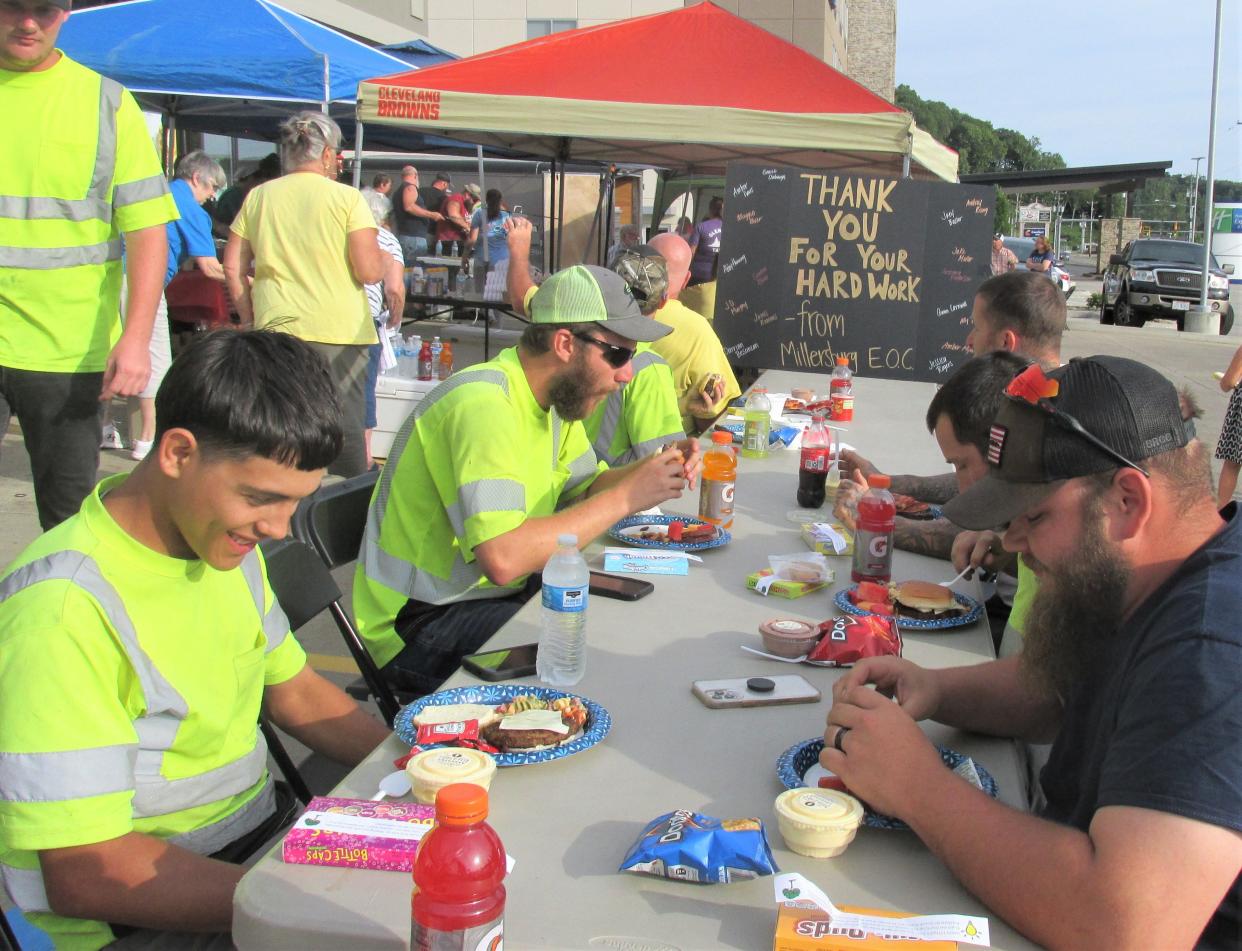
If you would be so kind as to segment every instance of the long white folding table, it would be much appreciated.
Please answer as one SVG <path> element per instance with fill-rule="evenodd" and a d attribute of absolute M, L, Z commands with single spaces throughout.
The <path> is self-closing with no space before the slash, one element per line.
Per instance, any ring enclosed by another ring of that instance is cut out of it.
<path fill-rule="evenodd" d="M 687 576 L 651 576 L 656 591 L 638 603 L 592 598 L 589 608 L 587 674 L 574 691 L 603 705 L 613 716 L 612 730 L 602 744 L 547 764 L 501 769 L 492 786 L 490 821 L 517 862 L 507 881 L 506 944 L 512 948 L 770 948 L 776 918 L 771 877 L 727 885 L 697 885 L 617 872 L 618 865 L 646 822 L 663 813 L 685 808 L 719 817 L 760 817 L 782 870 L 800 872 L 819 885 L 835 903 L 927 913 L 987 914 L 913 833 L 862 828 L 845 854 L 829 861 L 804 858 L 784 848 L 772 804 L 783 788 L 775 775 L 775 760 L 791 744 L 822 734 L 837 671 L 770 661 L 741 651 L 741 644 L 761 647 L 758 624 L 777 615 L 820 621 L 837 613 L 826 591 L 795 600 L 762 597 L 745 589 L 746 574 L 767 565 L 767 555 L 805 551 L 798 528 L 785 517 L 796 506 L 797 454 L 778 450 L 762 460 L 739 459 L 733 542 L 705 553 Z M 236 892 L 233 935 L 239 948 L 400 949 L 408 944 L 410 880 L 406 874 L 283 864 L 277 848 L 247 873 Z M 844 438 L 889 471 L 943 472 L 944 463 L 922 422 L 932 385 L 863 379 L 856 381 L 856 414 Z M 823 692 L 820 703 L 719 710 L 706 709 L 691 693 L 692 680 L 800 673 Z M 927 724 L 924 731 L 935 741 L 973 757 L 996 777 L 1001 800 L 1018 807 L 1026 800 L 1014 744 Z M 986 619 L 967 628 L 905 635 L 905 657 L 935 667 L 979 663 L 994 656 Z M 384 743 L 335 790 L 333 795 L 369 798 L 407 746 L 395 737 Z M 539 607 L 537 597 L 488 643 L 491 648 L 538 640 Z M 947 563 L 898 552 L 894 576 L 938 580 L 953 574 Z M 770 371 L 762 381 L 774 392 L 802 385 L 826 390 L 828 377 Z M 993 948 L 1018 949 L 1033 946 L 993 915 L 990 919 Z M 693 513 L 697 510 L 697 491 L 663 507 L 666 512 Z M 839 588 L 849 585 L 849 558 L 833 558 Z M 445 686 L 476 682 L 460 671 Z"/>

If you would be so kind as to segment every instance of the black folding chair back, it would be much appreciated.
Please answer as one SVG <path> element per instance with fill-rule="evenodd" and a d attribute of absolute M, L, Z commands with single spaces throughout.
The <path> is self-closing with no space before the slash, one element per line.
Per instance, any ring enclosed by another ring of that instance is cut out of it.
<path fill-rule="evenodd" d="M 294 516 L 292 534 L 313 548 L 321 560 L 324 573 L 357 560 L 362 545 L 371 496 L 378 478 L 378 471 L 372 471 L 319 489 L 304 501 Z M 391 725 L 400 708 L 397 698 L 367 650 L 351 619 L 341 604 L 341 593 L 333 581 L 331 589 L 335 593 L 328 608 L 385 720 Z"/>
<path fill-rule="evenodd" d="M 0 951 L 21 951 L 21 947 L 15 934 L 4 912 L 0 909 Z"/>

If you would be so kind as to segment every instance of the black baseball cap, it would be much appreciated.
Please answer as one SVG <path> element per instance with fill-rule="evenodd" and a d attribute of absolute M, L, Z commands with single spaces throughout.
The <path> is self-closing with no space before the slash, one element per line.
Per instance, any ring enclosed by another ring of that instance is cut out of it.
<path fill-rule="evenodd" d="M 1142 470 L 1141 460 L 1186 446 L 1195 435 L 1193 420 L 1184 420 L 1176 387 L 1156 370 L 1136 361 L 1109 355 L 1077 359 L 1045 375 L 1037 363 L 1026 369 L 1007 386 L 1004 401 L 991 428 L 987 454 L 988 474 L 942 507 L 946 518 L 965 529 L 980 530 L 1006 525 L 1054 492 L 1066 480 L 1126 466 Z"/>

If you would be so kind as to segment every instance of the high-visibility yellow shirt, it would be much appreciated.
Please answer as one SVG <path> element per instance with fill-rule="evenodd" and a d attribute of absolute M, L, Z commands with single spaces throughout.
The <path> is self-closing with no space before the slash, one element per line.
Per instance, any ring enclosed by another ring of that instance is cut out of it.
<path fill-rule="evenodd" d="M 133 97 L 119 85 L 63 55 L 50 69 L 34 72 L 0 71 L 0 111 L 5 131 L 0 136 L 0 366 L 47 372 L 97 372 L 104 369 L 107 356 L 120 334 L 119 301 L 122 275 L 121 234 L 163 224 L 178 217 L 145 122 Z"/>
<path fill-rule="evenodd" d="M 714 408 L 716 414 L 721 413 L 729 401 L 740 395 L 741 391 L 719 340 L 711 324 L 702 316 L 686 307 L 678 300 L 669 300 L 652 316 L 659 322 L 674 327 L 674 332 L 652 343 L 652 350 L 667 361 L 671 369 L 684 429 L 688 432 L 695 431 L 695 418 L 689 403 L 701 389 L 709 374 L 718 373 L 723 379 L 725 390 L 724 395 Z"/>
<path fill-rule="evenodd" d="M 170 558 L 140 544 L 115 523 L 101 497 L 127 477 L 105 479 L 85 501 L 80 513 L 34 541 L 0 579 L 0 877 L 14 902 L 62 948 L 94 950 L 114 939 L 105 923 L 50 914 L 38 862 L 38 851 L 102 842 L 135 831 L 157 836 L 201 854 L 211 854 L 254 828 L 270 815 L 272 794 L 266 768 L 266 746 L 256 727 L 264 686 L 287 681 L 305 666 L 305 655 L 274 598 L 257 551 L 237 569 L 221 572 L 201 561 Z"/>
<path fill-rule="evenodd" d="M 363 285 L 354 278 L 349 259 L 348 241 L 350 232 L 378 227 L 360 191 L 317 174 L 297 172 L 252 188 L 230 230 L 249 241 L 254 255 L 254 279 L 252 290 L 255 326 L 261 329 L 269 326 L 308 341 L 340 345 L 370 345 L 379 341 Z"/>
<path fill-rule="evenodd" d="M 664 445 L 684 438 L 671 371 L 667 362 L 652 350 L 650 344 L 638 343 L 632 363 L 633 377 L 601 402 L 583 422 L 597 456 L 612 466 L 621 466 L 659 451 Z"/>
<path fill-rule="evenodd" d="M 438 604 L 513 594 L 523 587 L 525 576 L 504 587 L 493 586 L 480 569 L 473 551 L 479 544 L 518 528 L 527 518 L 552 515 L 560 505 L 585 493 L 605 464 L 598 462 L 580 421 L 566 422 L 536 402 L 515 348 L 508 348 L 491 361 L 457 372 L 427 395 L 400 429 L 376 488 L 354 582 L 353 601 L 358 628 L 377 664 L 383 666 L 404 646 L 394 627 L 395 617 L 409 599 Z"/>

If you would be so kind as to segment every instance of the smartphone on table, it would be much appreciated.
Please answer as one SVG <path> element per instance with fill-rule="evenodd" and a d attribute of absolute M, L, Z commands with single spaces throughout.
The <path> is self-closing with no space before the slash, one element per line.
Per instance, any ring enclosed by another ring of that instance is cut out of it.
<path fill-rule="evenodd" d="M 510 648 L 506 648 L 465 656 L 462 660 L 462 667 L 481 679 L 493 682 L 520 678 L 534 675 L 536 671 L 536 663 L 537 643 L 530 643 Z"/>
<path fill-rule="evenodd" d="M 634 578 L 622 577 L 595 571 L 590 571 L 589 593 L 602 597 L 628 601 L 635 601 L 652 592 L 654 588 L 650 581 Z"/>

